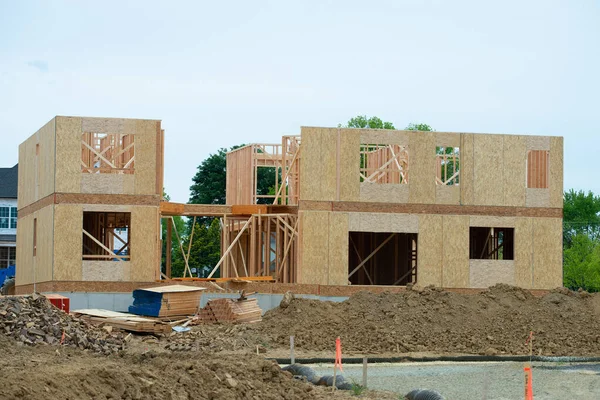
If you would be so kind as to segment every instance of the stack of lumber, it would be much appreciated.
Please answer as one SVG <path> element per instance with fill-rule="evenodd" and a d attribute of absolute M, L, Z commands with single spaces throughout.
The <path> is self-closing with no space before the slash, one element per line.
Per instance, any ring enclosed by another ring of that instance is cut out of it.
<path fill-rule="evenodd" d="M 168 333 L 171 331 L 171 326 L 159 320 L 140 317 L 136 315 L 100 309 L 83 309 L 73 311 L 72 314 L 77 317 L 93 324 L 102 326 L 109 325 L 115 328 L 133 332 L 144 333 L 151 333 L 155 334 Z"/>
<path fill-rule="evenodd" d="M 258 304 L 256 299 L 241 299 L 237 300 L 233 299 L 222 298 L 209 300 L 205 308 L 201 309 L 199 313 L 199 319 L 203 322 L 209 323 L 214 322 L 245 323 L 259 322 L 261 319 L 262 311 Z"/>
<path fill-rule="evenodd" d="M 133 296 L 134 300 L 133 305 L 129 307 L 129 312 L 133 314 L 156 317 L 168 317 L 192 315 L 196 314 L 200 306 L 201 294 L 205 288 L 199 287 L 180 285 L 170 285 L 151 288 L 138 289 L 133 291 Z"/>

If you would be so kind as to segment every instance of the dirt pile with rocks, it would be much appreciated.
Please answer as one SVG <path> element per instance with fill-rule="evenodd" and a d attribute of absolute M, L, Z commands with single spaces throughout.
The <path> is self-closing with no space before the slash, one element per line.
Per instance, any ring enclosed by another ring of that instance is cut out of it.
<path fill-rule="evenodd" d="M 530 331 L 534 332 L 533 351 L 535 355 L 578 356 L 600 356 L 600 295 L 557 289 L 541 297 L 534 297 L 529 291 L 499 283 L 477 295 L 458 294 L 431 287 L 423 288 L 416 287 L 398 294 L 361 292 L 340 303 L 327 302 L 294 298 L 285 308 L 277 308 L 266 313 L 262 323 L 251 328 L 269 339 L 272 344 L 280 347 L 289 346 L 289 335 L 295 335 L 295 347 L 309 351 L 335 351 L 335 337 L 341 336 L 344 354 L 389 354 L 420 352 L 497 355 L 504 354 L 529 354 L 529 348 L 526 344 Z"/>
<path fill-rule="evenodd" d="M 92 326 L 84 321 L 75 318 L 53 306 L 44 296 L 34 295 L 28 296 L 0 297 L 0 335 L 10 336 L 25 345 L 66 345 L 101 353 L 109 354 L 123 349 L 124 345 L 123 335 L 119 333 L 111 333 L 106 330 Z"/>

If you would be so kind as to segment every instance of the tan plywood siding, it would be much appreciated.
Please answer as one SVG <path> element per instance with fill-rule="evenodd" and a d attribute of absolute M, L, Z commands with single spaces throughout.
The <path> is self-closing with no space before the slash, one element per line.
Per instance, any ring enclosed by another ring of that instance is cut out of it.
<path fill-rule="evenodd" d="M 419 233 L 419 216 L 414 214 L 371 213 L 354 212 L 349 214 L 349 231 L 356 232 L 381 232 L 410 233 Z"/>
<path fill-rule="evenodd" d="M 81 193 L 112 194 L 135 194 L 134 189 L 135 175 L 131 174 L 115 174 L 101 173 L 97 174 L 81 173 Z"/>
<path fill-rule="evenodd" d="M 562 220 L 555 218 L 533 218 L 533 235 L 534 263 L 533 268 L 534 288 L 539 289 L 550 289 L 562 286 Z"/>
<path fill-rule="evenodd" d="M 337 140 L 337 129 L 303 127 L 301 131 L 302 137 L 302 156 L 300 162 L 300 195 L 302 200 L 333 201 L 336 199 L 337 186 L 336 156 Z"/>
<path fill-rule="evenodd" d="M 502 154 L 503 144 L 503 135 L 474 135 L 474 204 L 479 205 L 503 205 L 504 200 L 503 175 L 503 164 L 504 162 Z"/>
<path fill-rule="evenodd" d="M 24 217 L 19 218 L 17 226 L 17 235 L 16 264 L 18 267 L 16 270 L 16 285 L 20 285 L 50 281 L 52 278 L 53 259 L 52 255 L 53 249 L 53 205 L 50 205 Z M 33 229 L 34 219 L 37 219 L 36 257 L 33 256 Z"/>
<path fill-rule="evenodd" d="M 339 180 L 339 198 L 336 200 L 345 201 L 359 201 L 361 193 L 359 173 L 360 163 L 360 130 L 352 129 L 341 129 L 339 133 L 339 152 L 338 150 L 339 164 L 337 173 Z"/>
<path fill-rule="evenodd" d="M 460 180 L 461 200 L 461 204 L 466 205 L 474 205 L 474 134 L 461 134 L 460 161 Z"/>
<path fill-rule="evenodd" d="M 403 146 L 409 145 L 410 141 L 410 136 L 413 132 L 409 131 L 385 130 L 366 129 L 362 129 L 360 132 L 360 144 L 395 144 Z"/>
<path fill-rule="evenodd" d="M 163 194 L 161 193 L 156 193 L 156 174 L 157 134 L 160 130 L 160 124 L 158 121 L 146 120 L 136 120 L 135 147 L 135 182 L 134 186 L 135 194 Z"/>
<path fill-rule="evenodd" d="M 18 190 L 18 209 L 22 208 L 53 193 L 54 189 L 55 138 L 55 120 L 54 118 L 19 146 L 19 167 Z M 39 153 L 36 157 L 36 145 L 39 145 Z"/>
<path fill-rule="evenodd" d="M 328 280 L 329 242 L 328 238 L 329 234 L 328 223 L 329 216 L 327 211 L 304 211 L 299 213 L 299 218 L 301 218 L 302 230 L 300 239 L 301 253 L 301 261 L 299 267 L 301 271 L 299 283 L 312 284 L 327 284 Z"/>
<path fill-rule="evenodd" d="M 431 285 L 442 286 L 442 240 L 442 215 L 420 215 L 419 220 L 418 250 L 417 283 L 422 286 Z"/>
<path fill-rule="evenodd" d="M 254 188 L 254 171 L 252 167 L 252 158 L 253 150 L 252 146 L 247 146 L 237 149 L 227 154 L 226 159 L 227 164 L 226 169 L 226 203 L 229 205 L 245 205 L 252 204 L 252 195 Z"/>
<path fill-rule="evenodd" d="M 82 123 L 81 118 L 75 117 L 68 117 L 58 116 L 56 119 L 56 192 L 63 193 L 79 193 L 81 189 L 81 159 Z"/>
<path fill-rule="evenodd" d="M 515 245 L 514 249 L 515 273 L 515 284 L 520 287 L 529 289 L 532 288 L 533 275 L 532 274 L 533 250 L 533 218 L 517 218 L 515 222 Z"/>
<path fill-rule="evenodd" d="M 451 288 L 464 288 L 469 287 L 469 250 L 468 246 L 469 240 L 469 216 L 451 216 L 445 215 L 443 218 L 443 248 L 443 286 Z"/>
<path fill-rule="evenodd" d="M 541 207 L 545 208 L 550 206 L 550 189 L 542 189 L 526 188 L 526 207 Z"/>
<path fill-rule="evenodd" d="M 470 216 L 470 227 L 484 227 L 507 228 L 515 228 L 516 224 L 517 217 L 509 217 L 487 216 Z"/>
<path fill-rule="evenodd" d="M 375 184 L 362 182 L 364 183 L 360 183 L 360 201 L 367 202 L 399 203 L 407 203 L 409 198 L 409 192 L 410 184 Z"/>
<path fill-rule="evenodd" d="M 157 207 L 136 206 L 132 207 L 131 216 L 131 238 L 130 242 L 131 246 L 131 273 L 130 280 L 140 282 L 153 281 L 155 278 L 155 272 L 160 261 L 157 259 L 158 249 L 159 233 L 157 229 L 159 216 L 159 212 Z"/>
<path fill-rule="evenodd" d="M 348 284 L 348 248 L 349 244 L 348 221 L 348 214 L 344 213 L 337 213 L 331 212 L 329 215 L 329 270 L 328 285 L 344 285 Z"/>
<path fill-rule="evenodd" d="M 503 168 L 504 202 L 498 205 L 513 206 L 525 206 L 526 202 L 526 183 L 525 185 L 527 155 L 526 146 L 527 142 L 526 137 L 521 136 L 503 135 L 503 150 L 504 164 Z"/>
<path fill-rule="evenodd" d="M 410 143 L 408 151 L 409 155 L 409 182 L 410 188 L 409 199 L 409 203 L 434 204 L 436 199 L 435 168 L 435 158 L 436 136 L 435 132 L 410 132 Z"/>
<path fill-rule="evenodd" d="M 82 280 L 87 281 L 130 281 L 130 275 L 131 262 L 125 261 L 111 261 L 89 260 L 82 261 Z"/>
<path fill-rule="evenodd" d="M 443 185 L 436 185 L 436 199 L 435 204 L 441 204 L 460 205 L 460 186 L 452 185 L 453 186 Z"/>
<path fill-rule="evenodd" d="M 550 197 L 550 207 L 563 208 L 563 137 L 550 137 L 550 179 L 549 183 Z"/>
<path fill-rule="evenodd" d="M 54 243 L 54 268 L 53 279 L 70 281 L 82 279 L 82 250 L 83 206 L 70 204 L 57 204 L 55 207 L 55 230 L 57 237 Z"/>
<path fill-rule="evenodd" d="M 136 134 L 138 120 L 134 119 L 114 118 L 81 117 L 81 124 L 82 132 L 111 133 L 116 134 Z M 151 122 L 157 122 L 156 120 Z"/>
<path fill-rule="evenodd" d="M 469 260 L 470 274 L 470 288 L 486 288 L 499 283 L 503 283 L 511 285 L 515 285 L 515 266 L 513 260 Z"/>

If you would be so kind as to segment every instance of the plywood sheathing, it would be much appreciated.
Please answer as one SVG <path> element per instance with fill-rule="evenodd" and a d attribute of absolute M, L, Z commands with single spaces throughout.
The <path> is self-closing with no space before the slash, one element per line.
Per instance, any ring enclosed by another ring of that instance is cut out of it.
<path fill-rule="evenodd" d="M 550 179 L 549 183 L 550 199 L 549 207 L 558 207 L 562 208 L 563 204 L 563 137 L 550 137 Z"/>
<path fill-rule="evenodd" d="M 303 127 L 301 131 L 302 133 L 302 156 L 300 162 L 300 198 L 307 200 L 319 200 L 332 201 L 336 200 L 337 194 L 337 139 L 338 129 L 334 128 L 319 128 Z"/>
<path fill-rule="evenodd" d="M 301 236 L 300 234 L 302 254 L 298 267 L 301 272 L 299 279 L 299 283 L 308 284 L 327 284 L 328 280 L 329 242 L 329 230 L 328 226 L 329 218 L 329 213 L 322 211 L 304 211 L 299 213 L 299 217 L 301 220 Z"/>
<path fill-rule="evenodd" d="M 436 144 L 436 132 L 409 132 L 410 141 L 409 146 L 409 188 L 410 186 L 409 199 L 409 203 L 431 204 L 435 204 L 436 194 L 436 186 L 434 178 L 436 173 L 436 160 L 435 156 Z"/>
<path fill-rule="evenodd" d="M 56 116 L 56 169 L 55 173 L 56 179 L 56 186 L 55 191 L 59 193 L 79 193 L 81 189 L 81 151 L 82 129 L 82 119 L 77 117 L 70 117 Z"/>
<path fill-rule="evenodd" d="M 135 175 L 131 174 L 115 174 L 99 173 L 95 174 L 83 173 L 81 176 L 81 193 L 102 194 L 135 194 L 134 184 L 135 180 Z"/>
<path fill-rule="evenodd" d="M 435 141 L 436 146 L 443 147 L 461 147 L 461 133 L 443 132 L 435 132 L 436 136 Z"/>
<path fill-rule="evenodd" d="M 485 227 L 508 228 L 513 228 L 516 226 L 516 222 L 517 218 L 513 217 L 482 216 L 470 216 L 470 227 Z"/>
<path fill-rule="evenodd" d="M 526 146 L 527 138 L 523 136 L 519 136 L 503 135 L 503 155 L 504 159 L 503 168 L 503 192 L 504 194 L 503 205 L 508 206 L 526 206 L 526 171 L 527 151 Z"/>
<path fill-rule="evenodd" d="M 550 207 L 550 189 L 542 189 L 526 188 L 526 207 Z"/>
<path fill-rule="evenodd" d="M 410 146 L 410 135 L 413 134 L 409 131 L 381 130 L 368 129 L 360 129 L 360 144 L 386 144 L 406 146 Z"/>
<path fill-rule="evenodd" d="M 562 220 L 547 218 L 534 218 L 533 223 L 533 287 L 548 289 L 562 286 L 562 281 L 563 277 L 562 270 L 563 261 L 562 256 Z"/>
<path fill-rule="evenodd" d="M 546 136 L 526 136 L 527 141 L 526 142 L 526 150 L 550 150 L 550 137 Z"/>
<path fill-rule="evenodd" d="M 442 265 L 443 261 L 442 257 L 443 249 L 442 244 L 443 236 L 442 215 L 421 215 L 419 219 L 418 254 L 417 281 L 422 286 L 432 285 L 441 286 L 442 280 Z"/>
<path fill-rule="evenodd" d="M 361 202 L 374 202 L 397 203 L 407 203 L 409 198 L 409 184 L 376 184 L 363 182 L 358 184 L 360 190 L 359 197 Z"/>
<path fill-rule="evenodd" d="M 469 286 L 469 216 L 461 216 L 443 215 L 443 232 L 442 243 L 438 244 L 443 250 L 443 277 L 441 286 L 446 287 L 464 288 Z"/>
<path fill-rule="evenodd" d="M 254 169 L 252 164 L 253 150 L 253 146 L 245 146 L 227 153 L 226 158 L 227 167 L 226 172 L 226 202 L 228 205 L 239 204 L 253 204 L 254 176 Z"/>
<path fill-rule="evenodd" d="M 86 261 L 82 261 L 82 281 L 130 281 L 131 269 L 131 262 L 127 261 L 116 261 L 84 260 Z"/>
<path fill-rule="evenodd" d="M 348 283 L 348 250 L 349 242 L 348 227 L 349 223 L 348 218 L 348 214 L 344 213 L 329 213 L 329 232 L 328 245 L 329 261 L 328 259 L 329 273 L 327 283 L 329 285 L 343 285 Z"/>
<path fill-rule="evenodd" d="M 129 279 L 133 281 L 152 281 L 156 279 L 155 274 L 156 262 L 157 264 L 156 256 L 159 243 L 159 232 L 156 227 L 159 219 L 159 212 L 157 207 L 150 207 L 138 206 L 131 209 L 131 229 L 130 233 L 131 253 L 131 275 Z"/>
<path fill-rule="evenodd" d="M 460 186 L 456 185 L 436 185 L 435 187 L 436 191 L 435 204 L 439 204 L 460 205 Z"/>
<path fill-rule="evenodd" d="M 156 165 L 157 161 L 156 157 L 157 141 L 157 132 L 160 132 L 160 122 L 149 120 L 136 120 L 135 141 L 135 183 L 134 187 L 136 195 L 149 194 L 155 194 L 162 195 L 162 188 L 157 194 L 156 187 Z"/>
<path fill-rule="evenodd" d="M 39 130 L 25 141 L 19 147 L 19 152 L 18 205 L 19 210 L 49 195 L 54 192 L 55 134 L 55 119 L 53 118 Z"/>
<path fill-rule="evenodd" d="M 474 194 L 474 134 L 461 133 L 460 160 L 460 191 L 461 189 L 460 202 L 461 205 L 475 205 Z"/>
<path fill-rule="evenodd" d="M 82 279 L 82 246 L 83 206 L 72 204 L 55 204 L 54 225 L 54 229 L 57 234 L 54 244 L 54 265 L 53 280 L 70 280 L 77 281 Z"/>
<path fill-rule="evenodd" d="M 501 283 L 512 285 L 515 285 L 515 262 L 512 260 L 469 260 L 470 279 L 469 286 L 471 288 L 487 288 L 496 284 Z"/>
<path fill-rule="evenodd" d="M 372 232 L 419 233 L 419 215 L 404 214 L 382 213 L 377 214 L 373 213 L 365 213 L 355 212 L 347 214 L 349 222 L 348 230 L 355 232 Z"/>
<path fill-rule="evenodd" d="M 335 152 L 338 159 L 337 164 L 337 175 L 339 192 L 337 193 L 336 200 L 341 201 L 357 201 L 362 198 L 363 193 L 358 171 L 360 167 L 360 156 L 361 130 L 351 129 L 339 129 L 337 133 L 338 137 L 339 149 Z M 381 186 L 379 185 L 370 185 L 373 186 Z"/>
<path fill-rule="evenodd" d="M 517 218 L 515 222 L 514 242 L 515 246 L 514 250 L 515 282 L 516 285 L 523 288 L 533 288 L 533 218 Z"/>
<path fill-rule="evenodd" d="M 16 264 L 20 266 L 16 270 L 16 284 L 20 285 L 51 280 L 52 276 L 53 226 L 53 205 L 49 205 L 35 212 L 23 217 L 19 216 L 17 227 L 17 241 L 19 244 L 16 250 Z M 33 230 L 34 218 L 37 219 L 36 225 L 36 257 L 33 256 Z"/>
<path fill-rule="evenodd" d="M 479 205 L 504 205 L 504 200 L 503 175 L 504 170 L 503 165 L 503 137 L 500 135 L 474 135 L 474 204 Z"/>

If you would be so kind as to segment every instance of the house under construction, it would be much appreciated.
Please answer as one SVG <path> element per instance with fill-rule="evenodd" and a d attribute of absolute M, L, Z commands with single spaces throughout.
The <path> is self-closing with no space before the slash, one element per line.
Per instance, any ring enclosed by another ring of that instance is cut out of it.
<path fill-rule="evenodd" d="M 16 292 L 47 291 L 102 292 L 130 290 L 136 285 L 170 278 L 171 250 L 166 253 L 166 271 L 161 274 L 161 220 L 168 225 L 167 248 L 181 250 L 189 277 L 189 250 L 180 241 L 171 244 L 172 216 L 219 216 L 222 234 L 221 258 L 209 277 L 267 280 L 288 284 L 403 286 L 412 283 L 450 288 L 481 288 L 502 282 L 536 290 L 562 286 L 562 240 L 563 138 L 555 137 L 303 127 L 300 135 L 283 136 L 281 143 L 249 145 L 227 153 L 227 205 L 174 204 L 162 200 L 164 137 L 160 121 L 98 118 L 55 117 L 19 147 L 19 179 Z M 273 169 L 273 194 L 258 194 L 257 185 L 260 169 Z"/>

